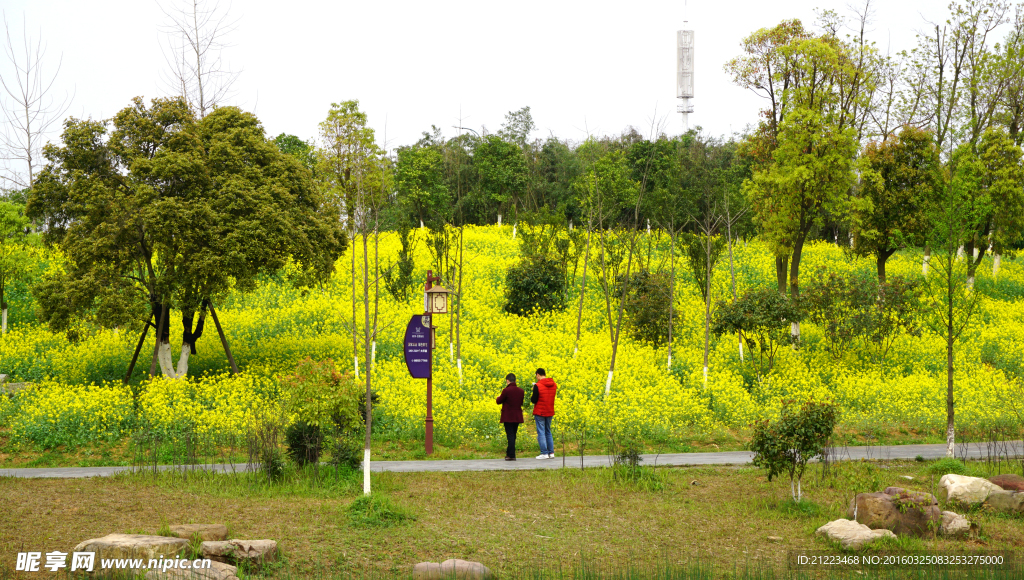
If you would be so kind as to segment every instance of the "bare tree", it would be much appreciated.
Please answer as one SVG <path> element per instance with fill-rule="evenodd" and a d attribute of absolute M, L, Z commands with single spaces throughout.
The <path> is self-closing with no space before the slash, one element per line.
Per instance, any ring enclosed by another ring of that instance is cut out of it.
<path fill-rule="evenodd" d="M 0 154 L 4 162 L 0 179 L 0 184 L 17 189 L 25 189 L 32 186 L 40 164 L 40 150 L 46 134 L 63 116 L 70 106 L 71 96 L 58 101 L 53 94 L 54 84 L 61 65 L 60 59 L 52 76 L 45 74 L 43 68 L 45 46 L 40 39 L 34 40 L 29 37 L 27 27 L 23 20 L 23 30 L 21 42 L 17 48 L 11 34 L 11 28 L 4 14 L 5 36 L 5 54 L 14 74 L 0 76 L 0 86 L 3 90 L 1 107 L 4 117 L 4 129 L 0 135 Z"/>
<path fill-rule="evenodd" d="M 226 38 L 236 27 L 238 20 L 229 19 L 230 5 L 222 12 L 220 2 L 203 0 L 179 0 L 175 7 L 160 7 L 169 22 L 160 28 L 166 36 L 165 58 L 171 70 L 165 79 L 169 91 L 181 95 L 197 111 L 200 118 L 205 117 L 209 112 L 232 94 L 232 86 L 240 73 L 232 70 L 222 61 L 222 51 L 231 45 L 225 42 Z"/>

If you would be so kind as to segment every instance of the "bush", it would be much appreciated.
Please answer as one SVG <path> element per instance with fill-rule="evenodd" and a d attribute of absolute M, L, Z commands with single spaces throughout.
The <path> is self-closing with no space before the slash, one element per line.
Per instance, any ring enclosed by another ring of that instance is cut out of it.
<path fill-rule="evenodd" d="M 527 316 L 535 312 L 549 312 L 563 309 L 565 305 L 565 295 L 566 287 L 561 265 L 553 259 L 535 256 L 521 261 L 516 265 L 508 269 L 506 276 L 506 289 L 504 311 L 518 316 Z"/>
<path fill-rule="evenodd" d="M 356 433 L 340 434 L 332 438 L 330 444 L 330 465 L 337 467 L 347 467 L 351 469 L 358 469 L 362 461 L 364 448 L 363 443 Z"/>
<path fill-rule="evenodd" d="M 937 461 L 926 469 L 930 474 L 939 475 L 953 474 L 969 476 L 979 476 L 979 472 L 959 459 L 947 457 Z"/>
<path fill-rule="evenodd" d="M 788 474 L 792 485 L 796 481 L 796 490 L 791 490 L 794 501 L 800 502 L 802 498 L 800 482 L 809 459 L 822 455 L 833 433 L 837 419 L 837 407 L 831 403 L 820 403 L 809 401 L 798 408 L 791 399 L 783 402 L 780 418 L 773 423 L 766 420 L 755 422 L 749 448 L 755 453 L 752 463 L 756 466 L 767 469 L 769 482 L 776 475 Z"/>
<path fill-rule="evenodd" d="M 363 423 L 359 407 L 361 391 L 350 373 L 339 373 L 331 359 L 315 361 L 307 357 L 298 363 L 294 374 L 282 378 L 282 385 L 288 400 L 288 410 L 294 420 L 304 422 L 311 426 L 343 432 L 356 430 Z"/>
<path fill-rule="evenodd" d="M 286 431 L 285 436 L 288 456 L 300 466 L 308 464 L 314 464 L 318 462 L 323 448 L 323 438 L 320 427 L 300 420 L 290 425 Z"/>
<path fill-rule="evenodd" d="M 668 341 L 669 311 L 673 296 L 670 275 L 661 272 L 652 273 L 646 270 L 642 270 L 631 275 L 626 294 L 626 301 L 623 307 L 627 316 L 631 336 L 637 340 L 644 341 L 660 346 Z M 618 293 L 623 289 L 620 281 Z M 678 309 L 675 314 L 679 314 Z"/>

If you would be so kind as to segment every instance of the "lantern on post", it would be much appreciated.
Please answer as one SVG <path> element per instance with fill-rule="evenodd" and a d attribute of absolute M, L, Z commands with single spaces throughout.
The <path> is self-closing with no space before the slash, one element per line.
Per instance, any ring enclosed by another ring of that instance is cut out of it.
<path fill-rule="evenodd" d="M 440 278 L 433 275 L 432 271 L 428 271 L 424 295 L 424 314 L 413 316 L 407 326 L 405 338 L 405 355 L 407 368 L 413 378 L 427 378 L 427 406 L 425 422 L 425 451 L 428 455 L 433 453 L 432 381 L 432 352 L 435 345 L 433 315 L 448 313 L 448 295 L 452 293 L 441 285 L 434 286 L 434 282 L 439 282 Z"/>

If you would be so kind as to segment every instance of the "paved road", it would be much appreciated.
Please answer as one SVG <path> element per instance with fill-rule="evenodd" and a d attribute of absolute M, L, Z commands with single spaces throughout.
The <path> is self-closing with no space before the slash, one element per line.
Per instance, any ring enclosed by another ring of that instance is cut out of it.
<path fill-rule="evenodd" d="M 515 470 L 573 468 L 579 468 L 581 464 L 580 456 L 570 456 L 541 460 L 529 456 L 514 462 L 507 462 L 502 459 L 397 461 L 377 461 L 372 463 L 372 471 L 411 472 L 433 472 Z M 836 456 L 842 460 L 877 459 L 913 459 L 920 456 L 926 459 L 937 459 L 945 456 L 945 445 L 939 444 L 919 445 L 842 447 L 836 449 Z M 746 464 L 752 460 L 752 453 L 745 451 L 729 452 L 650 454 L 643 455 L 643 465 L 675 466 Z M 79 478 L 111 475 L 122 472 L 130 472 L 132 467 L 40 468 L 0 469 L 0 477 L 45 478 Z M 958 445 L 957 456 L 962 457 L 965 452 L 968 458 L 981 459 L 990 455 L 985 444 L 970 444 L 966 450 Z M 999 454 L 1008 452 L 1010 456 L 1024 455 L 1024 441 L 1000 442 Z M 195 468 L 223 472 L 244 472 L 247 464 L 202 465 Z M 586 467 L 608 466 L 611 459 L 606 455 L 588 455 L 583 458 L 582 465 Z M 174 469 L 174 466 L 159 466 L 161 470 Z"/>

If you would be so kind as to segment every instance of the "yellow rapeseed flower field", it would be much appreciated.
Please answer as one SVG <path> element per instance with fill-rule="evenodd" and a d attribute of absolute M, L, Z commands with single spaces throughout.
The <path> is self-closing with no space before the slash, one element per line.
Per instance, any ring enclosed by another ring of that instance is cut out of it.
<path fill-rule="evenodd" d="M 668 367 L 666 348 L 635 341 L 623 331 L 610 396 L 603 396 L 611 349 L 604 297 L 594 263 L 588 269 L 579 350 L 574 355 L 578 288 L 571 290 L 566 310 L 522 318 L 504 313 L 505 271 L 518 260 L 518 242 L 509 226 L 466 227 L 462 299 L 461 376 L 450 352 L 452 315 L 439 316 L 435 356 L 434 407 L 436 437 L 451 441 L 500 435 L 496 398 L 506 373 L 515 372 L 527 389 L 537 366 L 546 368 L 559 385 L 555 424 L 641 437 L 671 437 L 679 431 L 741 426 L 778 412 L 782 399 L 832 399 L 842 407 L 842 421 L 939 426 L 945 422 L 945 358 L 943 342 L 933 335 L 899 337 L 881 366 L 856 344 L 840 361 L 825 353 L 821 331 L 805 322 L 801 348 L 780 348 L 773 370 L 758 380 L 749 351 L 741 363 L 735 337 L 712 338 L 708 380 L 703 380 L 703 303 L 678 256 L 679 279 L 675 297 L 680 316 L 674 334 L 672 365 Z M 0 397 L 0 420 L 12 438 L 49 445 L 119 437 L 139 427 L 173 430 L 189 424 L 201 433 L 241 434 L 257 414 L 283 412 L 279 377 L 292 371 L 301 358 L 333 359 L 341 371 L 353 370 L 350 254 L 344 256 L 329 287 L 303 291 L 294 289 L 285 276 L 265 280 L 253 294 L 232 294 L 216 306 L 242 374 L 230 377 L 223 348 L 211 323 L 191 359 L 189 380 L 141 379 L 148 368 L 153 339 L 149 338 L 129 388 L 120 384 L 138 336 L 85 326 L 76 343 L 35 324 L 16 325 L 0 342 L 0 371 L 34 384 L 15 398 Z M 977 289 L 984 297 L 983 306 L 959 348 L 956 362 L 957 420 L 964 425 L 1016 420 L 1013 405 L 1024 393 L 1013 377 L 1024 365 L 1024 264 L 1005 255 L 998 276 L 992 276 L 990 259 L 979 270 Z M 402 357 L 402 338 L 407 318 L 422 309 L 422 295 L 414 289 L 406 303 L 394 300 L 381 286 L 378 339 L 371 380 L 380 397 L 373 426 L 383 437 L 422 437 L 426 381 L 409 378 Z M 733 261 L 737 292 L 774 283 L 774 261 L 766 245 L 754 240 L 735 243 Z M 853 257 L 836 244 L 817 242 L 805 249 L 803 281 L 820 269 L 835 271 L 874 270 L 873 261 Z M 909 250 L 890 259 L 889 276 L 921 277 L 921 254 Z M 645 244 L 641 258 L 652 268 L 668 269 L 667 241 L 662 235 Z M 724 253 L 716 268 L 712 292 L 716 300 L 731 297 L 729 259 Z M 418 289 L 433 259 L 419 233 L 415 279 Z M 382 267 L 393 262 L 400 246 L 396 234 L 382 234 L 380 252 Z M 360 343 L 356 353 L 361 381 L 367 369 Z M 362 304 L 354 324 L 362 337 Z M 357 263 L 362 264 L 361 244 L 355 244 Z M 361 273 L 357 275 L 358 301 L 362 295 Z M 171 337 L 181 332 L 172 317 Z"/>

